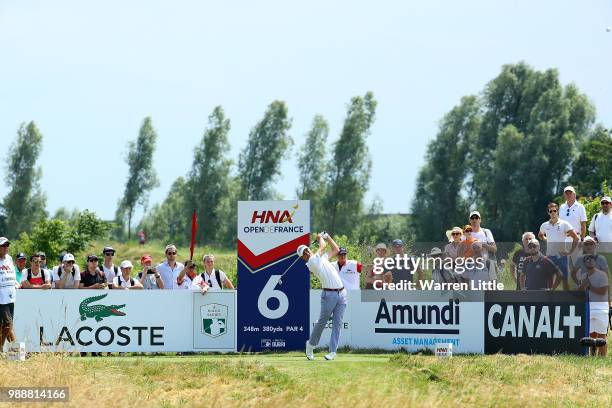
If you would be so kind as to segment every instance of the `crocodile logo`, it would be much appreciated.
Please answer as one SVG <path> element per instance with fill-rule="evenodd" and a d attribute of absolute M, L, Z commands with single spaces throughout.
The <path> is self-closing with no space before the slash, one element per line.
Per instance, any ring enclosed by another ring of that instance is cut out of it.
<path fill-rule="evenodd" d="M 108 294 L 86 298 L 79 305 L 80 318 L 82 322 L 88 318 L 94 318 L 98 322 L 102 321 L 104 317 L 117 316 L 125 316 L 126 314 L 118 310 L 125 307 L 127 305 L 102 305 L 98 304 L 89 306 L 92 303 L 98 301 L 106 297 Z"/>

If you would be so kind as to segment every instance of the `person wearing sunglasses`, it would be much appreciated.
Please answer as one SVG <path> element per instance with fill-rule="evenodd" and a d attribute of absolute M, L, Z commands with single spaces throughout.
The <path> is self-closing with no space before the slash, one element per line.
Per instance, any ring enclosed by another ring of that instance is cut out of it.
<path fill-rule="evenodd" d="M 87 264 L 84 270 L 81 274 L 81 279 L 79 287 L 81 289 L 105 289 L 109 287 L 104 274 L 98 267 L 98 257 L 94 254 L 89 254 L 87 257 Z"/>
<path fill-rule="evenodd" d="M 179 289 L 178 278 L 180 273 L 184 267 L 183 263 L 177 262 L 176 263 L 177 251 L 176 245 L 170 244 L 165 247 L 166 261 L 163 262 L 156 267 L 157 272 L 161 275 L 163 282 L 164 289 L 172 290 L 173 289 Z"/>
<path fill-rule="evenodd" d="M 180 273 L 178 277 L 179 289 L 188 290 L 199 291 L 203 294 L 207 293 L 209 285 L 202 275 L 199 276 L 197 273 L 197 266 L 194 261 L 190 260 L 186 260 L 184 263 L 184 269 Z"/>
<path fill-rule="evenodd" d="M 105 275 L 106 281 L 110 283 L 114 281 L 116 277 L 120 275 L 119 266 L 113 264 L 113 260 L 115 253 L 114 247 L 109 246 L 104 247 L 102 252 L 103 256 L 103 260 L 102 264 L 100 268 Z"/>
<path fill-rule="evenodd" d="M 538 236 L 541 240 L 546 241 L 546 255 L 561 271 L 563 275 L 563 286 L 565 290 L 569 290 L 569 285 L 568 280 L 569 276 L 569 255 L 575 251 L 579 243 L 579 237 L 569 222 L 559 219 L 559 209 L 556 203 L 550 202 L 547 207 L 548 208 L 549 220 L 541 224 Z M 572 240 L 571 249 L 567 250 L 566 245 L 566 237 L 571 237 Z"/>
<path fill-rule="evenodd" d="M 74 255 L 70 253 L 65 253 L 62 258 L 62 263 L 57 268 L 53 270 L 53 283 L 55 288 L 60 289 L 79 289 L 81 278 L 81 273 L 79 268 L 76 264 Z"/>
<path fill-rule="evenodd" d="M 587 274 L 587 268 L 584 262 L 584 257 L 587 255 L 592 255 L 597 269 L 603 271 L 607 276 L 609 272 L 609 265 L 605 257 L 597 253 L 597 248 L 598 246 L 595 240 L 587 235 L 582 243 L 584 256 L 583 257 L 579 258 L 576 263 L 572 266 L 571 273 L 571 277 L 575 284 L 578 286 Z"/>
<path fill-rule="evenodd" d="M 30 256 L 30 268 L 24 269 L 22 272 L 22 276 L 21 287 L 24 289 L 51 289 L 51 275 L 50 271 L 41 268 L 40 254 L 37 253 Z"/>
<path fill-rule="evenodd" d="M 16 338 L 13 328 L 14 305 L 16 296 L 16 290 L 18 283 L 15 278 L 15 267 L 12 258 L 8 253 L 10 245 L 10 241 L 5 237 L 0 237 L 0 351 L 3 348 L 5 341 L 14 342 Z"/>
<path fill-rule="evenodd" d="M 566 280 L 558 266 L 547 257 L 543 256 L 540 251 L 540 245 L 538 240 L 534 238 L 528 241 L 528 252 L 530 256 L 525 266 L 524 272 L 520 277 L 521 290 L 555 290 L 561 282 Z"/>
<path fill-rule="evenodd" d="M 612 198 L 608 196 L 604 196 L 600 200 L 601 211 L 594 215 L 589 226 L 589 234 L 597 243 L 598 249 L 598 253 L 606 258 L 608 266 L 612 268 Z M 611 323 L 612 321 L 612 279 L 610 279 L 611 285 L 609 289 L 610 303 L 610 311 Z"/>
<path fill-rule="evenodd" d="M 586 230 L 587 214 L 584 205 L 576 200 L 577 196 L 575 190 L 572 186 L 566 186 L 563 193 L 566 201 L 559 207 L 559 218 L 570 223 L 581 241 L 586 235 Z M 572 267 L 582 256 L 582 251 L 580 245 L 568 256 Z M 570 237 L 566 237 L 565 242 L 569 244 L 572 241 Z"/>
<path fill-rule="evenodd" d="M 469 215 L 469 222 L 472 228 L 472 236 L 482 243 L 482 249 L 483 247 L 486 262 L 489 266 L 490 280 L 496 279 L 496 270 L 497 262 L 496 258 L 497 248 L 493 235 L 490 229 L 481 227 L 481 216 L 479 211 L 471 211 Z"/>

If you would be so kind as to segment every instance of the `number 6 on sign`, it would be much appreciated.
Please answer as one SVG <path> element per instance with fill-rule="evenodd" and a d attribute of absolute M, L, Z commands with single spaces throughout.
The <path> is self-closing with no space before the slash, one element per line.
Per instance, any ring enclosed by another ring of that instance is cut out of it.
<path fill-rule="evenodd" d="M 262 290 L 258 298 L 258 308 L 260 313 L 265 317 L 271 319 L 277 319 L 282 317 L 287 313 L 289 305 L 289 299 L 283 291 L 275 289 L 282 275 L 271 275 L 268 281 Z M 279 305 L 274 311 L 268 307 L 268 300 L 272 298 L 278 299 Z"/>

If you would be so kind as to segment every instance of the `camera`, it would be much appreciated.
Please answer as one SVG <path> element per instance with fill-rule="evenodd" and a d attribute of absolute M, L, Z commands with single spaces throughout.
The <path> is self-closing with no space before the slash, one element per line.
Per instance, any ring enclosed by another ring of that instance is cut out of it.
<path fill-rule="evenodd" d="M 155 272 L 155 267 L 151 266 L 147 266 L 146 269 L 147 270 L 147 274 L 154 274 Z"/>

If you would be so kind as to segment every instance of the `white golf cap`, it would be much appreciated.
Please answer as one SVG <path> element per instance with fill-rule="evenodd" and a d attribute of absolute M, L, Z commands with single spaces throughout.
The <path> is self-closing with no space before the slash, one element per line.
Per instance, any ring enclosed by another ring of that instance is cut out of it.
<path fill-rule="evenodd" d="M 443 253 L 441 249 L 437 247 L 433 247 L 435 248 L 432 248 L 430 254 L 429 252 L 429 256 L 433 256 L 440 255 Z"/>
<path fill-rule="evenodd" d="M 612 203 L 612 201 L 611 197 L 607 196 L 605 196 L 600 199 L 600 203 L 606 202 L 611 203 Z"/>
<path fill-rule="evenodd" d="M 583 243 L 590 242 L 591 242 L 595 243 L 596 241 L 590 236 L 586 236 L 583 241 Z"/>
<path fill-rule="evenodd" d="M 125 268 L 133 268 L 133 264 L 129 260 L 125 260 L 121 262 L 120 266 L 122 269 Z"/>
<path fill-rule="evenodd" d="M 564 188 L 564 192 L 569 191 L 574 192 L 572 193 L 576 194 L 575 189 L 571 186 L 567 186 Z"/>
<path fill-rule="evenodd" d="M 386 244 L 381 242 L 376 245 L 375 249 L 382 249 L 387 250 L 387 248 Z"/>
<path fill-rule="evenodd" d="M 9 242 L 8 238 L 4 237 L 0 237 L 0 245 L 4 245 L 8 243 L 10 244 L 10 240 Z"/>
<path fill-rule="evenodd" d="M 75 258 L 73 254 L 69 253 L 66 253 L 62 259 L 62 262 L 75 261 Z"/>
<path fill-rule="evenodd" d="M 481 216 L 479 212 L 475 210 L 471 212 L 470 213 L 469 217 L 470 219 L 473 215 L 477 215 L 480 219 L 481 217 Z"/>
<path fill-rule="evenodd" d="M 299 257 L 302 257 L 305 250 L 308 249 L 308 246 L 303 244 L 298 247 L 296 252 Z"/>
<path fill-rule="evenodd" d="M 530 244 L 534 244 L 538 246 L 540 245 L 540 244 L 538 240 L 534 238 L 535 239 L 532 239 L 528 241 L 528 245 Z"/>

